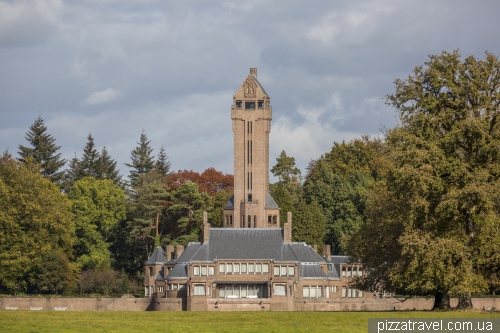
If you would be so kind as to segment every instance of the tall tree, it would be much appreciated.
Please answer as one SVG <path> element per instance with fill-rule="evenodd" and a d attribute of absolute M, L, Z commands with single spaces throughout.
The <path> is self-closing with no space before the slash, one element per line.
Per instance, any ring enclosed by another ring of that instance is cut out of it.
<path fill-rule="evenodd" d="M 19 156 L 18 160 L 24 164 L 29 158 L 39 165 L 41 175 L 46 178 L 50 179 L 54 183 L 59 184 L 63 176 L 63 172 L 58 171 L 64 166 L 66 161 L 61 158 L 61 154 L 56 152 L 62 147 L 55 145 L 56 139 L 51 135 L 47 133 L 47 128 L 42 117 L 40 115 L 30 127 L 25 137 L 31 147 L 19 145 Z"/>
<path fill-rule="evenodd" d="M 300 169 L 295 166 L 295 158 L 287 156 L 285 151 L 283 150 L 278 158 L 276 158 L 277 164 L 272 167 L 271 171 L 273 175 L 278 177 L 280 181 L 285 182 L 283 183 L 297 182 L 301 174 Z"/>
<path fill-rule="evenodd" d="M 406 80 L 396 80 L 396 93 L 387 97 L 387 103 L 395 107 L 399 114 L 401 125 L 387 132 L 386 140 L 394 166 L 387 180 L 387 200 L 391 200 L 391 209 L 376 218 L 388 220 L 396 216 L 402 225 L 401 234 L 396 237 L 399 254 L 390 265 L 393 269 L 386 278 L 395 286 L 406 289 L 410 293 L 435 295 L 435 308 L 449 308 L 449 294 L 460 294 L 459 307 L 471 307 L 470 293 L 486 290 L 492 267 L 499 266 L 498 256 L 491 256 L 493 252 L 500 253 L 500 207 L 498 203 L 500 196 L 500 127 L 498 122 L 500 110 L 500 63 L 494 55 L 487 53 L 484 61 L 471 56 L 462 60 L 459 51 L 430 56 L 428 61 L 422 66 L 418 66 Z M 484 244 L 491 244 L 486 251 L 482 248 Z M 365 258 L 361 253 L 360 260 L 364 262 Z"/>
<path fill-rule="evenodd" d="M 0 286 L 9 290 L 27 289 L 30 276 L 43 256 L 52 250 L 71 256 L 74 237 L 74 224 L 68 211 L 69 202 L 65 195 L 61 194 L 59 188 L 53 183 L 39 174 L 38 165 L 28 163 L 22 164 L 12 159 L 0 157 Z"/>
<path fill-rule="evenodd" d="M 83 269 L 105 270 L 111 268 L 110 240 L 117 224 L 122 220 L 126 218 L 125 209 L 125 194 L 123 190 L 117 186 L 110 180 L 97 180 L 91 177 L 86 177 L 75 182 L 68 196 L 72 200 L 70 210 L 75 216 L 76 234 L 78 238 L 74 248 L 77 262 L 81 264 Z"/>
<path fill-rule="evenodd" d="M 293 240 L 296 241 L 305 242 L 310 245 L 318 245 L 321 253 L 326 231 L 326 222 L 320 205 L 316 202 L 312 202 L 311 204 L 307 204 L 304 200 L 300 200 L 295 209 L 295 214 L 293 217 L 293 221 L 292 225 L 293 229 Z"/>
<path fill-rule="evenodd" d="M 128 167 L 131 168 L 129 177 L 131 186 L 136 188 L 138 179 L 142 174 L 147 174 L 153 171 L 155 163 L 152 154 L 153 150 L 150 146 L 150 142 L 147 137 L 144 131 L 141 134 L 139 142 L 137 142 L 138 146 L 131 152 L 131 164 L 124 164 Z"/>
<path fill-rule="evenodd" d="M 157 158 L 154 165 L 154 170 L 161 175 L 166 178 L 170 175 L 170 171 L 171 165 L 170 161 L 168 161 L 168 157 L 163 146 L 162 146 L 157 156 Z"/>
<path fill-rule="evenodd" d="M 91 177 L 98 178 L 100 159 L 101 156 L 95 147 L 94 139 L 90 132 L 87 138 L 87 142 L 84 148 L 82 158 L 79 160 L 77 170 L 77 180 L 86 177 Z"/>
<path fill-rule="evenodd" d="M 116 169 L 117 163 L 116 161 L 112 159 L 107 150 L 105 146 L 104 146 L 99 156 L 96 169 L 96 179 L 102 180 L 107 179 L 112 180 L 115 185 L 121 185 L 121 181 L 122 177 L 119 173 L 119 169 Z"/>

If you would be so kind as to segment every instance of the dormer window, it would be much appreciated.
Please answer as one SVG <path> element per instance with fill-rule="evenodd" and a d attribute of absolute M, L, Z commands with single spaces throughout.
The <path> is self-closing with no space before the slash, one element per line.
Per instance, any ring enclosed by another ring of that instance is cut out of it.
<path fill-rule="evenodd" d="M 255 110 L 255 101 L 250 102 L 246 101 L 245 104 L 245 110 Z"/>

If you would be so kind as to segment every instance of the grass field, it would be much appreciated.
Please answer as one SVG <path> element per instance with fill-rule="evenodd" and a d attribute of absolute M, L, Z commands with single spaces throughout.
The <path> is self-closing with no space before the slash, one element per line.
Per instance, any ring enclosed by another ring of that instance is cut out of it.
<path fill-rule="evenodd" d="M 368 318 L 500 318 L 500 313 L 464 312 L 353 312 L 206 312 L 63 312 L 41 311 L 0 311 L 0 332 L 159 332 L 367 332 Z"/>

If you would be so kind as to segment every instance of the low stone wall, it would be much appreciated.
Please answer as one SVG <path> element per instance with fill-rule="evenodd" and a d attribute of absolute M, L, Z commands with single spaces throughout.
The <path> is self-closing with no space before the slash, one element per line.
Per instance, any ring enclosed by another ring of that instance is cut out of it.
<path fill-rule="evenodd" d="M 253 300 L 208 298 L 201 302 L 190 303 L 191 310 L 198 311 L 288 311 L 292 310 L 299 311 L 393 311 L 416 310 L 432 310 L 434 299 L 417 298 L 402 300 L 395 298 L 380 298 L 369 298 L 315 299 L 297 299 L 292 302 L 286 301 L 277 301 L 273 299 L 257 299 Z M 182 299 L 150 298 L 69 298 L 60 297 L 44 298 L 10 298 L 0 298 L 0 310 L 30 310 L 67 311 L 184 311 L 188 309 L 187 301 Z M 500 298 L 472 298 L 473 308 L 479 310 L 485 309 L 490 310 L 494 308 L 500 311 Z M 458 299 L 452 298 L 450 303 L 453 308 L 457 305 Z"/>

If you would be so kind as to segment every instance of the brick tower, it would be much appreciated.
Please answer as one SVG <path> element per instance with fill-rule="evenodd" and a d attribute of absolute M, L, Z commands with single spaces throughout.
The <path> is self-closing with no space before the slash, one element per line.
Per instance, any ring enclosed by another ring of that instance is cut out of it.
<path fill-rule="evenodd" d="M 272 117 L 272 109 L 270 105 L 270 98 L 257 79 L 257 68 L 251 68 L 250 73 L 246 78 L 233 97 L 233 105 L 231 111 L 232 126 L 234 135 L 234 194 L 224 208 L 224 227 L 241 228 L 280 228 L 279 209 L 276 203 L 269 193 L 269 141 L 270 125 Z"/>

